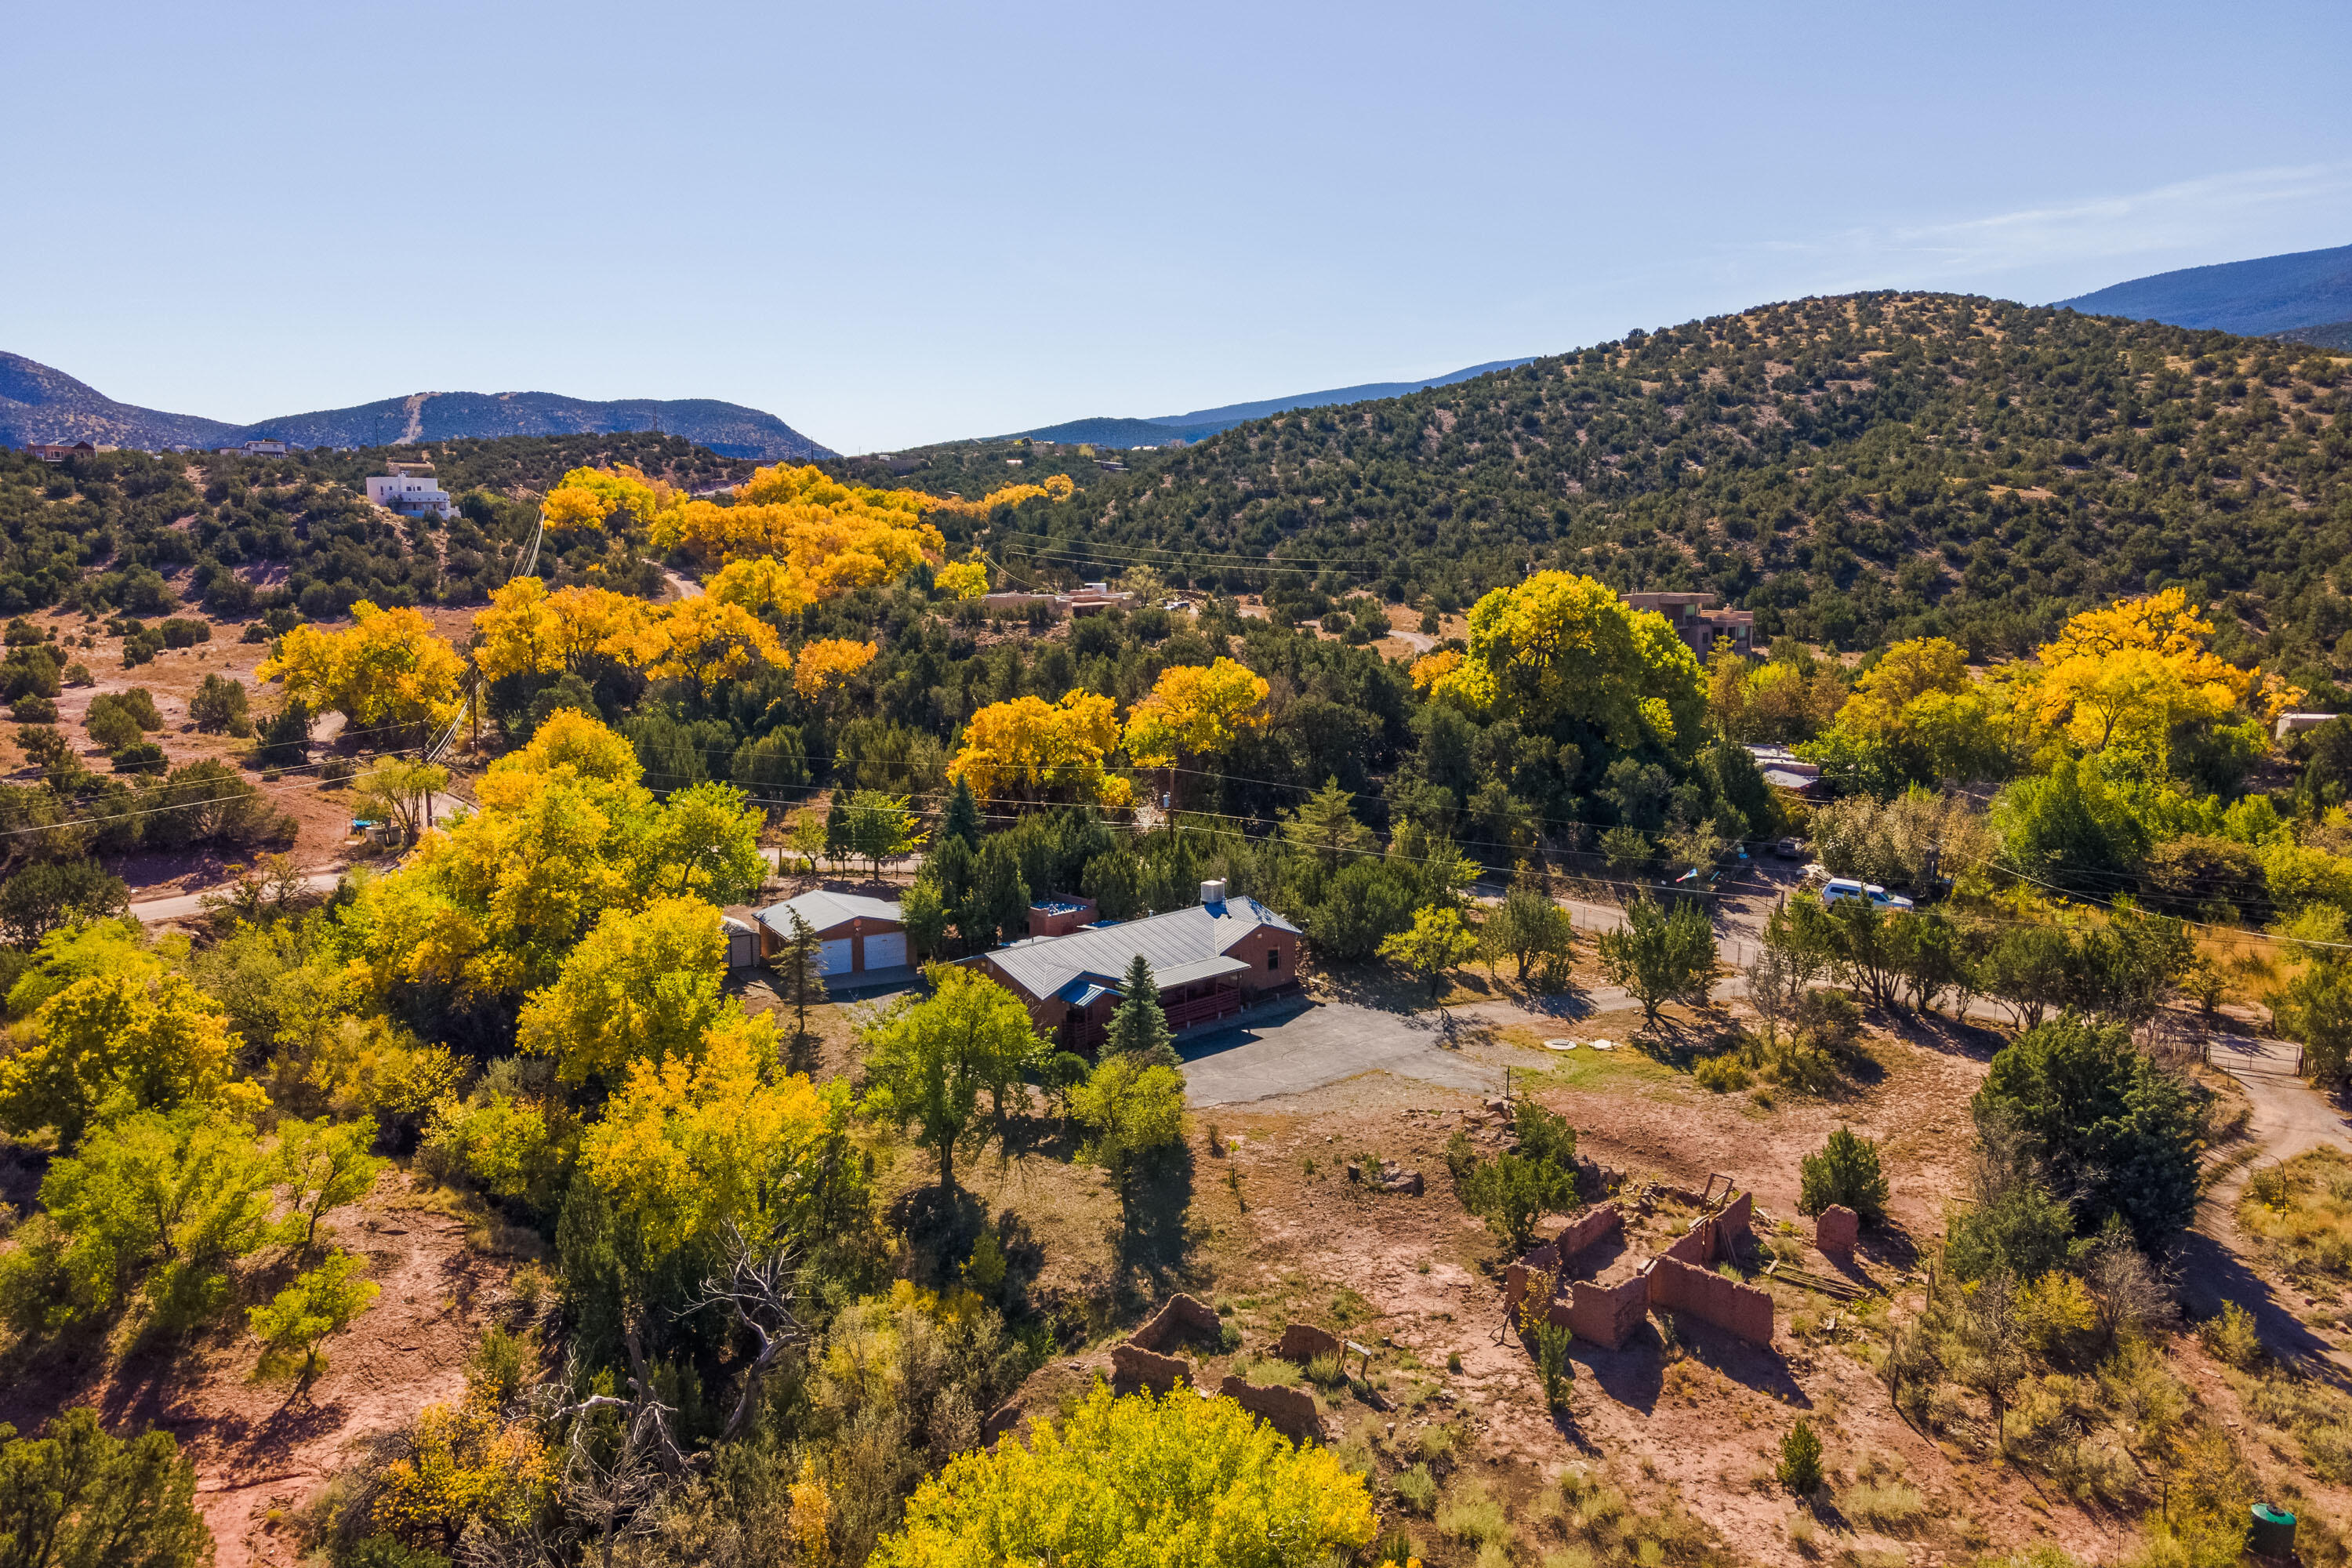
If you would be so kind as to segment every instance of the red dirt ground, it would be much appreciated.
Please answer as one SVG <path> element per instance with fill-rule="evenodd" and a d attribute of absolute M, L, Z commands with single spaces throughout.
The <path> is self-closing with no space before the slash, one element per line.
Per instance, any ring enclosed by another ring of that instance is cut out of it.
<path fill-rule="evenodd" d="M 463 1391 L 463 1361 L 482 1331 L 509 1308 L 508 1268 L 467 1247 L 465 1223 L 446 1214 L 415 1206 L 408 1177 L 388 1171 L 367 1199 L 332 1213 L 328 1225 L 337 1245 L 365 1256 L 382 1293 L 346 1333 L 326 1342 L 327 1368 L 307 1387 L 254 1377 L 258 1347 L 244 1333 L 241 1311 L 186 1345 L 136 1352 L 110 1366 L 62 1356 L 47 1364 L 48 1376 L 20 1377 L 0 1392 L 0 1416 L 29 1434 L 66 1407 L 90 1405 L 118 1436 L 155 1425 L 175 1435 L 196 1467 L 198 1505 L 215 1535 L 217 1568 L 290 1567 L 298 1559 L 290 1521 L 296 1510 L 368 1439 L 404 1426 L 425 1404 L 450 1399 Z"/>

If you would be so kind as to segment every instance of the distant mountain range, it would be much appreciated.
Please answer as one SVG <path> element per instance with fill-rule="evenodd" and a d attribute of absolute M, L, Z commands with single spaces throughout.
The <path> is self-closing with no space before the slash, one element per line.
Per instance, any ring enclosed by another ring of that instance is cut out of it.
<path fill-rule="evenodd" d="M 1370 384 L 1149 418 L 1095 417 L 1021 432 L 1029 438 L 1124 447 L 1163 445 L 1171 439 L 1196 441 L 1254 419 L 1297 409 L 1390 398 L 1432 387 L 1448 385 L 1492 372 L 1531 363 L 1528 357 L 1483 363 L 1437 376 L 1409 382 Z"/>
<path fill-rule="evenodd" d="M 2116 316 L 2252 336 L 2269 335 L 2334 347 L 2352 346 L 2352 246 L 2182 269 L 2122 282 L 2056 304 L 2088 314 Z"/>
<path fill-rule="evenodd" d="M 419 393 L 349 408 L 295 415 L 244 426 L 118 403 L 68 374 L 19 355 L 0 352 L 0 445 L 79 441 L 152 450 L 232 446 L 248 439 L 273 438 L 305 447 L 360 447 L 424 441 L 636 431 L 659 427 L 727 457 L 763 461 L 803 460 L 835 456 L 767 412 L 706 399 L 593 402 L 544 393 Z"/>

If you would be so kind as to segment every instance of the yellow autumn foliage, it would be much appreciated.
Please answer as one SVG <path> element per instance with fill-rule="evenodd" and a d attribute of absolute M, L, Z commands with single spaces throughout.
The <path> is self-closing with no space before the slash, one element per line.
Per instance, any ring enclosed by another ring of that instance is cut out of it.
<path fill-rule="evenodd" d="M 786 667 L 792 660 L 772 626 L 742 606 L 705 594 L 653 608 L 624 645 L 625 661 L 653 678 L 688 680 L 707 695 L 722 681 L 740 679 L 761 663 Z"/>
<path fill-rule="evenodd" d="M 1444 680 L 1460 668 L 1464 658 L 1462 650 L 1455 648 L 1439 648 L 1415 660 L 1411 667 L 1411 678 L 1416 689 L 1425 693 L 1433 689 Z"/>
<path fill-rule="evenodd" d="M 730 1222 L 747 1236 L 769 1235 L 804 1184 L 823 1137 L 844 1111 L 841 1093 L 823 1094 L 803 1076 L 773 1073 L 780 1046 L 772 1018 L 738 1014 L 710 1027 L 699 1059 L 635 1060 L 622 1088 L 582 1140 L 580 1173 L 616 1213 L 626 1213 L 649 1260 L 719 1236 Z"/>
<path fill-rule="evenodd" d="M 1039 1420 L 1026 1446 L 1013 1437 L 958 1458 L 921 1485 L 907 1504 L 903 1531 L 881 1542 L 870 1561 L 875 1568 L 974 1568 L 1005 1563 L 1083 1563 L 1107 1568 L 1158 1568 L 1172 1564 L 1243 1568 L 1297 1568 L 1350 1554 L 1372 1542 L 1377 1520 L 1364 1483 L 1328 1447 L 1294 1446 L 1226 1398 L 1203 1400 L 1181 1386 L 1161 1400 L 1147 1393 L 1118 1399 L 1101 1383 L 1061 1424 Z"/>
<path fill-rule="evenodd" d="M 834 638 L 811 641 L 801 649 L 793 673 L 795 692 L 805 700 L 814 700 L 833 690 L 870 664 L 879 650 L 875 643 Z"/>
<path fill-rule="evenodd" d="M 275 657 L 263 660 L 255 671 L 257 680 L 284 680 L 288 697 L 302 700 L 315 711 L 342 712 L 355 731 L 373 731 L 394 727 L 433 728 L 448 721 L 456 713 L 465 662 L 420 610 L 410 608 L 385 610 L 364 599 L 352 605 L 352 625 L 338 631 L 305 624 L 287 632 Z"/>
<path fill-rule="evenodd" d="M 1075 689 L 1052 705 L 1033 695 L 989 705 L 976 711 L 966 725 L 961 749 L 947 769 L 950 780 L 965 782 L 982 800 L 1063 798 L 1090 801 L 1112 808 L 1126 806 L 1133 797 L 1129 781 L 1107 773 L 1107 757 L 1119 744 L 1119 728 L 1111 699 Z"/>
<path fill-rule="evenodd" d="M 411 1543 L 442 1544 L 457 1539 L 475 1521 L 495 1527 L 520 1528 L 537 1515 L 553 1495 L 559 1468 L 531 1419 L 506 1420 L 490 1391 L 480 1388 L 460 1402 L 425 1405 L 405 1435 L 405 1453 L 385 1468 L 373 1515 L 378 1528 Z"/>
<path fill-rule="evenodd" d="M 968 560 L 944 565 L 934 574 L 934 584 L 939 591 L 959 600 L 970 600 L 983 596 L 989 591 L 989 578 L 985 563 L 977 560 Z"/>
<path fill-rule="evenodd" d="M 636 468 L 624 464 L 608 468 L 581 468 L 570 470 L 545 499 L 542 508 L 543 523 L 550 529 L 604 528 L 614 522 L 657 532 L 685 501 L 680 492 L 664 481 L 650 479 Z"/>
<path fill-rule="evenodd" d="M 2220 721 L 2239 708 L 2267 724 L 2305 696 L 2273 674 L 2233 667 L 2210 649 L 2214 626 L 2176 588 L 2076 615 L 2051 642 L 2037 649 L 2038 679 L 2019 686 L 2040 724 L 2063 731 L 2080 746 L 2096 749 L 2118 744 L 2162 759 L 2173 731 L 2181 724 Z"/>
<path fill-rule="evenodd" d="M 1213 757 L 1227 750 L 1244 730 L 1265 721 L 1256 710 L 1270 692 L 1268 681 L 1230 658 L 1219 657 L 1210 666 L 1177 665 L 1162 669 L 1151 691 L 1133 705 L 1125 731 L 1124 741 L 1134 762 L 1146 766 L 1173 766 L 1180 757 Z"/>
<path fill-rule="evenodd" d="M 1612 589 L 1591 578 L 1561 571 L 1543 571 L 1509 588 L 1498 588 L 1483 596 L 1469 612 L 1468 652 L 1457 666 L 1433 682 L 1433 691 L 1454 697 L 1474 710 L 1496 711 L 1547 731 L 1567 720 L 1602 727 L 1622 746 L 1645 738 L 1696 740 L 1703 731 L 1706 709 L 1704 677 L 1696 657 L 1663 616 L 1629 607 Z"/>

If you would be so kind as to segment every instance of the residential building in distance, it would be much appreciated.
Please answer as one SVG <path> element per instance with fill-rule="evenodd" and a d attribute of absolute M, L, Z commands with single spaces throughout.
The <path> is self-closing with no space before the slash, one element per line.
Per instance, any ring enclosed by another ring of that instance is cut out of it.
<path fill-rule="evenodd" d="M 288 455 L 290 448 L 286 441 L 275 439 L 248 439 L 236 446 L 215 448 L 216 452 L 227 455 L 256 457 L 279 457 Z"/>
<path fill-rule="evenodd" d="M 1010 591 L 984 595 L 980 602 L 987 608 L 1021 608 L 1034 605 L 1045 605 L 1055 618 L 1098 614 L 1108 610 L 1132 608 L 1134 595 L 1110 588 L 1106 582 L 1083 583 L 1078 589 L 1067 594 Z"/>
<path fill-rule="evenodd" d="M 1128 967 L 1139 954 L 1150 963 L 1169 1026 L 1178 1033 L 1229 1016 L 1269 994 L 1297 985 L 1299 929 L 1245 895 L 1228 899 L 1222 880 L 1202 883 L 1201 904 L 1126 922 L 1092 925 L 1057 935 L 1034 937 L 967 960 L 1022 998 L 1039 1033 L 1068 1050 L 1092 1050 L 1105 1038 Z M 1054 913 L 1055 901 L 1031 912 L 1033 923 Z"/>
<path fill-rule="evenodd" d="M 1633 609 L 1653 611 L 1664 616 L 1702 661 L 1707 659 L 1717 638 L 1729 638 L 1734 651 L 1745 657 L 1753 652 L 1754 613 L 1714 607 L 1718 596 L 1710 593 L 1685 592 L 1630 593 L 1624 595 L 1625 603 Z"/>
<path fill-rule="evenodd" d="M 56 463 L 79 456 L 93 455 L 100 449 L 86 440 L 69 444 L 29 443 L 24 449 L 44 462 Z"/>
<path fill-rule="evenodd" d="M 446 520 L 457 511 L 454 499 L 442 490 L 434 476 L 434 467 L 428 462 L 393 461 L 387 464 L 391 473 L 365 479 L 368 500 L 402 516 L 433 515 Z"/>
<path fill-rule="evenodd" d="M 771 963 L 790 939 L 794 913 L 806 921 L 818 940 L 818 969 L 827 979 L 844 979 L 877 971 L 905 969 L 911 962 L 898 901 L 819 889 L 806 891 L 755 913 L 753 918 L 759 929 L 761 958 Z"/>

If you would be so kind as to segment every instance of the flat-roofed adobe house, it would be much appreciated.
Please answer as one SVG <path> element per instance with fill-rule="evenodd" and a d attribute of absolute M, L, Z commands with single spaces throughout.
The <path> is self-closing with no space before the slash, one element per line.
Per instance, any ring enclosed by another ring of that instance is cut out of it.
<path fill-rule="evenodd" d="M 1098 1047 L 1121 998 L 1119 988 L 1128 967 L 1139 953 L 1150 964 L 1169 1026 L 1178 1032 L 1231 1016 L 1265 994 L 1297 985 L 1299 929 L 1250 897 L 1227 897 L 1223 881 L 1203 882 L 1201 904 L 1133 921 L 1022 941 L 969 960 L 1024 1000 L 1040 1034 L 1074 1051 Z"/>
<path fill-rule="evenodd" d="M 795 911 L 814 930 L 819 941 L 819 970 L 828 978 L 903 968 L 912 963 L 898 901 L 814 889 L 756 912 L 761 960 L 770 960 L 789 942 Z"/>

